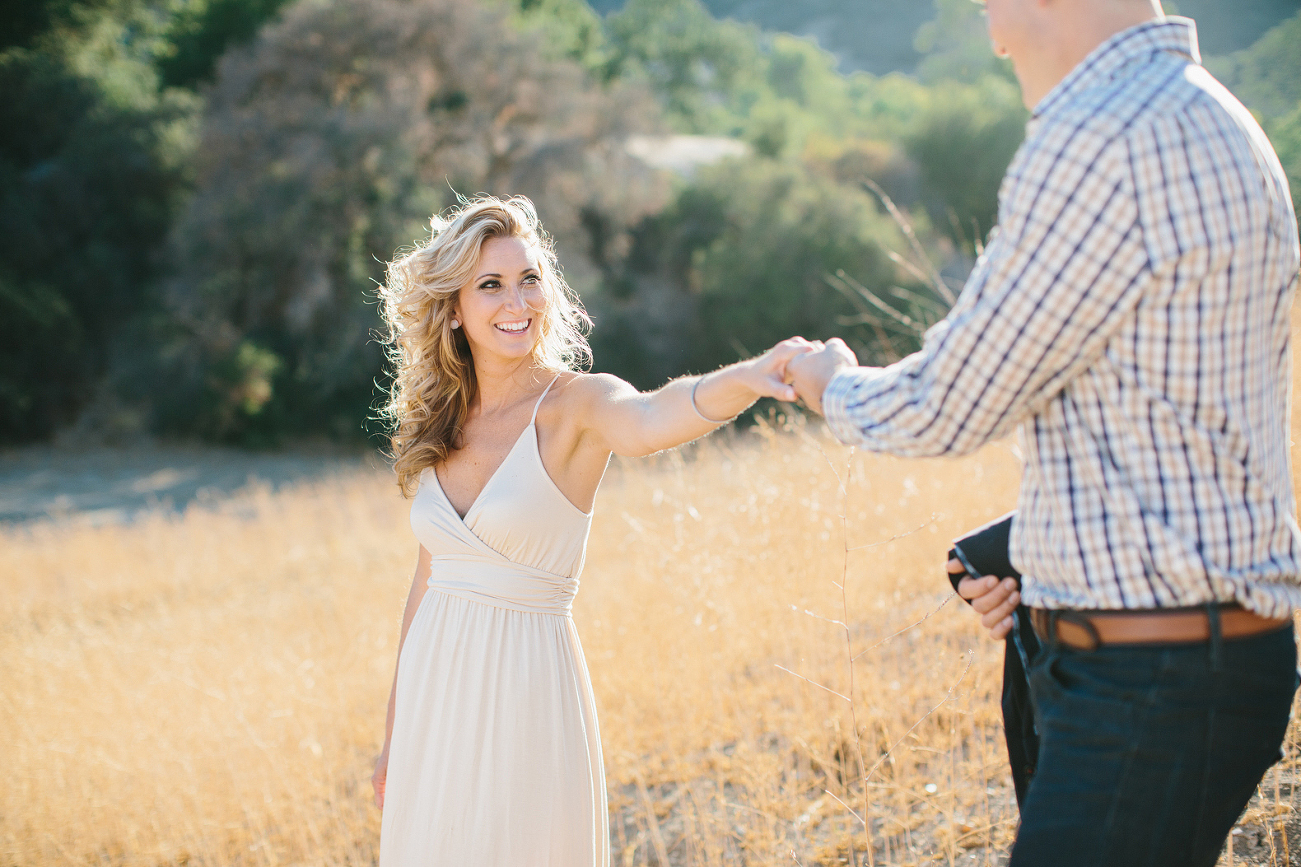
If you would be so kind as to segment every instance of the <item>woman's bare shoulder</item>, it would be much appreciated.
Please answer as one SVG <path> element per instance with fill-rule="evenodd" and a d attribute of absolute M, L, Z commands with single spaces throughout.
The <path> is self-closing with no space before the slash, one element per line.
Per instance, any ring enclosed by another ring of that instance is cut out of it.
<path fill-rule="evenodd" d="M 569 436 L 577 441 L 593 430 L 607 424 L 612 415 L 627 411 L 635 404 L 632 400 L 640 393 L 622 378 L 606 373 L 563 372 L 540 411 L 541 422 L 554 430 L 570 431 Z"/>
<path fill-rule="evenodd" d="M 638 392 L 631 384 L 613 374 L 603 373 L 568 372 L 561 374 L 554 390 L 561 399 L 557 402 L 574 406 L 589 406 L 634 395 Z"/>

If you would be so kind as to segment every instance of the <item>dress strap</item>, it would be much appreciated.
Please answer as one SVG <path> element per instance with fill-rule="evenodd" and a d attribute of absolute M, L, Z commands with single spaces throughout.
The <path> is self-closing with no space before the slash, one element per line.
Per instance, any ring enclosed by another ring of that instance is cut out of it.
<path fill-rule="evenodd" d="M 544 390 L 535 405 L 531 419 L 529 424 L 531 425 L 535 423 L 537 413 L 542 401 L 546 396 L 550 389 L 559 378 L 560 374 L 557 374 L 551 381 Z"/>

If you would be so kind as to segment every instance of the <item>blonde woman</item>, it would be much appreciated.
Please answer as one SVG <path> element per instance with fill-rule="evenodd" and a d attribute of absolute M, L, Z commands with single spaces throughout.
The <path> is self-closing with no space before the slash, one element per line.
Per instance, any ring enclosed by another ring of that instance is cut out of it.
<path fill-rule="evenodd" d="M 783 382 L 787 360 L 811 347 L 799 338 L 703 377 L 685 377 L 645 395 L 614 376 L 575 372 L 588 351 L 583 335 L 586 316 L 559 274 L 555 256 L 528 199 L 480 197 L 435 222 L 432 239 L 391 264 L 383 298 L 396 377 L 389 411 L 396 425 L 392 446 L 400 488 L 412 498 L 411 524 L 420 547 L 402 625 L 397 669 L 389 702 L 385 743 L 372 780 L 382 816 L 380 867 L 507 867 L 584 867 L 609 864 L 606 796 L 592 689 L 570 611 L 581 570 L 595 495 L 611 454 L 646 455 L 690 441 L 720 426 L 764 395 L 791 401 L 795 392 Z"/>

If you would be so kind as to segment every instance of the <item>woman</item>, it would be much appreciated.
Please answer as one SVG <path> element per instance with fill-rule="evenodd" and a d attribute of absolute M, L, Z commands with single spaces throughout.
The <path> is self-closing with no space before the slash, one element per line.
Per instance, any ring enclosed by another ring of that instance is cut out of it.
<path fill-rule="evenodd" d="M 432 239 L 391 264 L 383 299 L 396 375 L 389 411 L 397 426 L 392 441 L 400 486 L 413 499 L 410 522 L 421 547 L 404 615 L 384 746 L 372 780 L 382 817 L 380 867 L 443 865 L 583 867 L 608 864 L 607 806 L 595 710 L 588 674 L 569 611 L 581 571 L 594 498 L 611 453 L 642 456 L 684 443 L 714 429 L 764 395 L 793 401 L 795 392 L 783 382 L 786 360 L 810 347 L 799 338 L 703 377 L 682 378 L 646 395 L 611 375 L 578 373 L 572 369 L 588 352 L 582 332 L 586 317 L 560 275 L 553 252 L 528 199 L 481 197 L 435 222 Z"/>

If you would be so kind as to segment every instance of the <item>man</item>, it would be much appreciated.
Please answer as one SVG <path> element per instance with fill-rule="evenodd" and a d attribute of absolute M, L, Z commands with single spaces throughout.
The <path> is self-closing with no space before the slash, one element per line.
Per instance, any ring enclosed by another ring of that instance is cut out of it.
<path fill-rule="evenodd" d="M 928 333 L 922 351 L 886 369 L 862 368 L 840 340 L 789 362 L 788 377 L 841 441 L 906 456 L 965 453 L 1016 428 L 1026 463 L 1010 558 L 1024 576 L 1020 594 L 1045 645 L 1032 664 L 1031 690 L 1041 744 L 1011 865 L 1203 865 L 1209 867 L 1264 771 L 1277 759 L 1297 681 L 1291 611 L 1301 603 L 1301 544 L 1290 477 L 1288 418 L 1290 395 L 1289 317 L 1301 254 L 1287 183 L 1269 143 L 1248 113 L 1200 65 L 1192 21 L 1164 18 L 1156 0 L 987 0 L 988 24 L 996 52 L 1011 58 L 1033 117 L 1001 190 L 999 226 L 949 316 Z M 1005 632 L 1016 595 L 967 585 L 990 625 Z"/>

